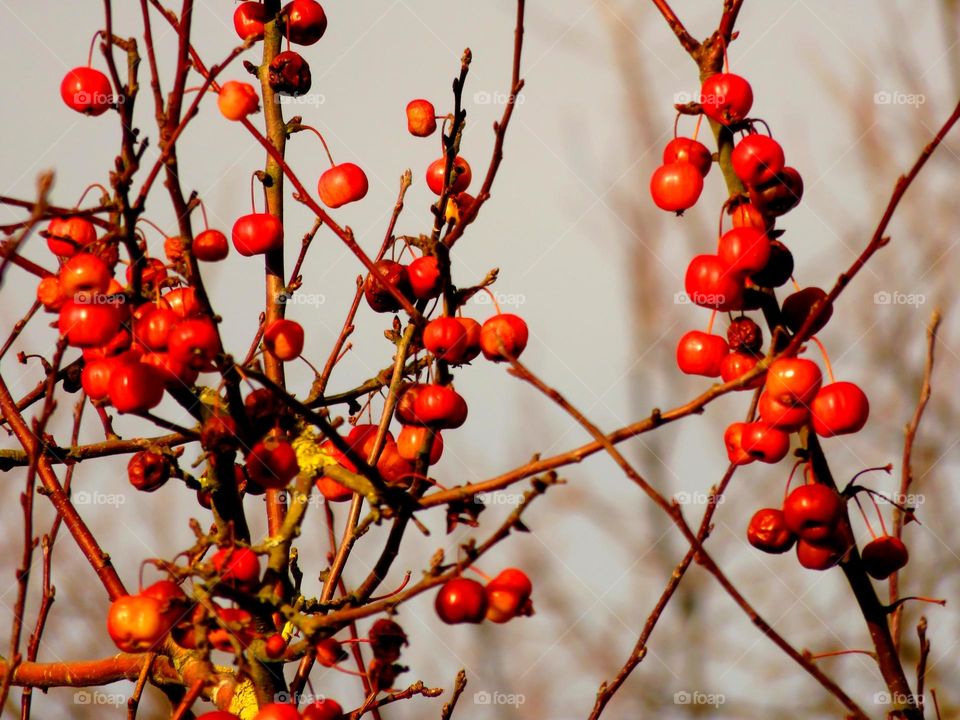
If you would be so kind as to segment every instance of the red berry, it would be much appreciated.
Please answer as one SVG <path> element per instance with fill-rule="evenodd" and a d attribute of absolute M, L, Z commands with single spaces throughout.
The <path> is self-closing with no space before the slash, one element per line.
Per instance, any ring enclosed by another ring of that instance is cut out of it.
<path fill-rule="evenodd" d="M 823 386 L 816 395 L 811 403 L 810 412 L 814 432 L 823 437 L 854 433 L 862 429 L 869 417 L 869 402 L 863 391 L 854 383 L 840 381 Z"/>
<path fill-rule="evenodd" d="M 164 387 L 159 371 L 151 365 L 137 361 L 120 363 L 111 370 L 108 394 L 110 401 L 118 412 L 141 412 L 149 410 L 159 404 L 163 397 Z"/>
<path fill-rule="evenodd" d="M 765 392 L 760 396 L 758 404 L 758 412 L 761 419 L 768 425 L 779 429 L 785 432 L 795 432 L 805 425 L 809 416 L 809 410 L 804 405 L 786 405 L 775 400 L 769 393 Z"/>
<path fill-rule="evenodd" d="M 321 5 L 313 0 L 294 0 L 283 7 L 282 13 L 287 19 L 287 30 L 290 41 L 297 44 L 307 46 L 316 43 L 323 35 L 327 27 L 327 18 Z"/>
<path fill-rule="evenodd" d="M 287 642 L 281 634 L 273 634 L 266 639 L 264 647 L 264 651 L 268 658 L 275 659 L 282 657 L 287 647 Z"/>
<path fill-rule="evenodd" d="M 77 295 L 97 296 L 105 294 L 110 286 L 110 282 L 113 274 L 109 266 L 98 256 L 88 253 L 80 253 L 74 255 L 67 260 L 59 272 L 59 282 L 61 294 L 65 298 L 72 298 Z"/>
<path fill-rule="evenodd" d="M 214 262 L 222 260 L 228 256 L 229 250 L 229 245 L 226 236 L 221 232 L 217 230 L 206 230 L 196 235 L 191 246 L 191 251 L 194 257 L 198 260 L 208 262 Z M 251 3 L 261 7 L 259 3 Z"/>
<path fill-rule="evenodd" d="M 193 287 L 186 286 L 184 287 L 174 288 L 162 296 L 161 300 L 166 303 L 168 307 L 182 319 L 198 316 L 203 312 L 202 308 L 196 296 L 196 292 Z"/>
<path fill-rule="evenodd" d="M 743 446 L 743 436 L 747 423 L 739 422 L 735 422 L 728 426 L 724 434 L 724 443 L 730 463 L 736 465 L 745 465 L 752 462 L 756 459 L 746 451 Z"/>
<path fill-rule="evenodd" d="M 904 543 L 896 536 L 884 535 L 874 539 L 865 545 L 861 555 L 866 572 L 877 580 L 883 580 L 907 564 L 909 557 L 908 551 Z"/>
<path fill-rule="evenodd" d="M 58 327 L 60 334 L 66 336 L 69 345 L 83 348 L 102 346 L 114 338 L 120 329 L 122 315 L 117 305 L 110 303 L 86 303 L 69 300 L 63 303 L 59 313 Z"/>
<path fill-rule="evenodd" d="M 396 445 L 399 456 L 411 462 L 415 462 L 426 445 L 428 429 L 422 426 L 404 425 L 397 437 Z M 437 463 L 442 455 L 443 447 L 443 441 L 441 435 L 438 431 L 434 431 L 429 454 L 428 464 L 432 465 Z"/>
<path fill-rule="evenodd" d="M 490 581 L 484 589 L 487 607 L 486 618 L 496 623 L 504 623 L 523 612 L 532 592 L 532 584 L 528 576 L 520 570 L 515 568 L 507 568 Z"/>
<path fill-rule="evenodd" d="M 332 667 L 348 657 L 340 642 L 331 637 L 324 639 L 315 644 L 316 656 L 316 660 L 322 667 Z"/>
<path fill-rule="evenodd" d="M 458 428 L 466 421 L 468 410 L 465 400 L 450 386 L 430 384 L 425 386 L 418 392 L 414 405 L 414 413 L 419 424 L 440 428 Z"/>
<path fill-rule="evenodd" d="M 519 357 L 527 345 L 528 339 L 528 327 L 524 320 L 517 315 L 506 313 L 494 315 L 481 326 L 480 345 L 485 358 L 495 362 L 500 362 Z"/>
<path fill-rule="evenodd" d="M 784 325 L 794 333 L 798 333 L 807 319 L 812 313 L 814 306 L 825 301 L 827 296 L 826 292 L 820 288 L 814 287 L 807 287 L 788 296 L 783 302 L 781 315 Z M 833 313 L 833 307 L 831 303 L 820 314 L 818 319 L 811 325 L 808 336 L 816 334 L 826 326 Z"/>
<path fill-rule="evenodd" d="M 451 172 L 451 181 L 450 193 L 459 193 L 466 190 L 472 179 L 472 171 L 469 164 L 464 158 L 457 156 L 454 161 L 454 166 Z M 439 158 L 429 165 L 426 174 L 426 181 L 429 188 L 437 195 L 441 195 L 443 191 L 446 162 L 446 158 Z"/>
<path fill-rule="evenodd" d="M 238 81 L 226 81 L 221 87 L 218 97 L 218 107 L 222 115 L 229 120 L 238 121 L 259 110 L 259 96 L 251 84 Z"/>
<path fill-rule="evenodd" d="M 69 218 L 55 218 L 50 221 L 46 231 L 48 247 L 53 254 L 62 257 L 72 257 L 76 252 L 97 240 L 95 226 L 88 220 L 82 217 L 71 217 Z"/>
<path fill-rule="evenodd" d="M 764 269 L 759 272 L 752 274 L 750 278 L 753 283 L 761 287 L 772 288 L 779 287 L 785 284 L 791 279 L 794 268 L 794 260 L 791 252 L 780 242 L 775 240 L 770 242 L 770 256 Z"/>
<path fill-rule="evenodd" d="M 422 383 L 411 383 L 404 388 L 400 392 L 395 410 L 395 415 L 398 421 L 407 425 L 418 423 L 415 411 L 415 403 L 417 398 L 422 390 L 426 385 Z"/>
<path fill-rule="evenodd" d="M 741 276 L 730 268 L 728 264 L 715 255 L 698 255 L 691 260 L 685 276 L 685 287 L 687 294 L 693 303 L 699 306 L 718 310 L 722 312 L 739 309 L 743 299 L 743 281 Z"/>
<path fill-rule="evenodd" d="M 167 278 L 167 271 L 162 261 L 158 258 L 143 257 L 136 265 L 127 266 L 126 275 L 127 284 L 132 284 L 134 275 L 134 267 L 140 267 L 141 284 L 146 288 L 155 288 Z"/>
<path fill-rule="evenodd" d="M 340 704 L 329 698 L 325 698 L 305 707 L 302 712 L 301 716 L 302 720 L 343 720 L 344 716 L 343 710 Z"/>
<path fill-rule="evenodd" d="M 761 271 L 766 267 L 770 254 L 770 242 L 764 231 L 746 227 L 742 228 L 734 228 L 724 234 L 720 239 L 718 249 L 718 255 L 729 267 L 732 272 L 747 274 Z"/>
<path fill-rule="evenodd" d="M 185 387 L 190 387 L 197 381 L 198 371 L 182 361 L 174 359 L 166 352 L 144 353 L 140 361 L 154 367 L 158 370 L 158 376 L 166 388 Z"/>
<path fill-rule="evenodd" d="M 732 223 L 734 227 L 752 227 L 761 230 L 769 230 L 767 221 L 756 207 L 747 202 L 741 202 L 734 207 L 730 212 Z"/>
<path fill-rule="evenodd" d="M 702 84 L 700 102 L 704 114 L 716 121 L 726 125 L 740 121 L 746 118 L 752 106 L 753 100 L 752 88 L 747 80 L 740 76 L 730 73 L 718 73 L 707 78 Z"/>
<path fill-rule="evenodd" d="M 761 134 L 751 134 L 742 139 L 733 150 L 731 156 L 732 167 L 737 176 L 748 186 L 760 185 L 771 180 L 783 170 L 785 162 L 783 150 L 780 144 L 772 138 Z"/>
<path fill-rule="evenodd" d="M 61 96 L 65 104 L 75 111 L 92 116 L 97 116 L 107 111 L 113 103 L 113 89 L 110 81 L 105 74 L 91 67 L 76 67 L 68 72 L 63 79 L 60 88 Z"/>
<path fill-rule="evenodd" d="M 800 404 L 806 406 L 812 402 L 822 384 L 822 374 L 818 366 L 813 361 L 801 358 L 786 358 L 775 361 L 768 369 L 766 379 L 766 391 L 774 401 L 787 405 Z"/>
<path fill-rule="evenodd" d="M 772 464 L 776 463 L 783 459 L 789 451 L 790 445 L 789 435 L 782 431 L 771 427 L 761 422 L 746 423 L 742 430 L 741 446 L 749 455 L 762 462 Z"/>
<path fill-rule="evenodd" d="M 439 270 L 437 258 L 433 256 L 422 256 L 412 261 L 406 268 L 413 297 L 419 300 L 436 298 L 440 293 L 442 278 Z"/>
<path fill-rule="evenodd" d="M 183 320 L 170 331 L 167 340 L 168 352 L 173 360 L 181 362 L 198 371 L 209 371 L 214 369 L 213 361 L 220 350 L 220 343 L 216 328 L 213 322 L 206 318 Z"/>
<path fill-rule="evenodd" d="M 234 27 L 238 36 L 243 40 L 250 38 L 262 39 L 264 35 L 264 25 L 269 19 L 266 6 L 258 2 L 248 1 L 240 3 L 236 8 L 233 17 Z"/>
<path fill-rule="evenodd" d="M 467 338 L 464 326 L 453 317 L 441 317 L 430 321 L 423 330 L 423 344 L 425 348 L 439 359 L 451 362 L 458 362 L 462 356 L 466 345 Z"/>
<path fill-rule="evenodd" d="M 354 163 L 343 163 L 333 166 L 324 172 L 321 176 L 318 183 L 318 191 L 321 201 L 330 208 L 338 208 L 345 204 L 363 199 L 368 191 L 368 180 L 363 170 Z"/>
<path fill-rule="evenodd" d="M 140 316 L 135 315 L 133 326 L 133 336 L 135 340 L 149 350 L 156 351 L 162 351 L 166 349 L 169 335 L 175 325 L 180 322 L 180 318 L 171 310 L 147 303 L 147 309 Z"/>
<path fill-rule="evenodd" d="M 111 372 L 117 361 L 113 358 L 104 358 L 87 361 L 81 374 L 81 386 L 89 398 L 93 400 L 101 400 L 107 397 Z"/>
<path fill-rule="evenodd" d="M 220 581 L 229 585 L 235 585 L 248 587 L 257 585 L 260 578 L 260 562 L 257 554 L 248 548 L 240 547 L 228 547 L 219 549 L 211 558 L 211 563 L 219 576 Z"/>
<path fill-rule="evenodd" d="M 673 162 L 661 166 L 653 173 L 650 183 L 650 192 L 655 204 L 663 210 L 680 213 L 694 205 L 697 201 L 703 189 L 703 176 L 695 165 L 689 162 Z"/>
<path fill-rule="evenodd" d="M 397 444 L 391 439 L 384 445 L 377 462 L 377 470 L 386 482 L 391 485 L 408 486 L 413 472 L 413 466 L 400 455 Z"/>
<path fill-rule="evenodd" d="M 416 99 L 409 102 L 406 108 L 406 112 L 408 131 L 413 135 L 419 137 L 426 137 L 432 135 L 435 131 L 437 127 L 436 118 L 436 112 L 433 104 L 427 100 L 423 99 Z"/>
<path fill-rule="evenodd" d="M 815 570 L 826 570 L 838 564 L 845 553 L 845 548 L 839 546 L 835 539 L 829 544 L 814 544 L 802 539 L 797 542 L 796 550 L 799 563 L 805 568 Z"/>
<path fill-rule="evenodd" d="M 282 361 L 289 361 L 299 357 L 302 352 L 304 344 L 304 330 L 300 324 L 291 320 L 279 318 L 271 322 L 264 330 L 263 342 L 268 351 Z"/>
<path fill-rule="evenodd" d="M 255 444 L 246 459 L 246 467 L 249 478 L 263 488 L 272 489 L 280 489 L 285 487 L 296 477 L 300 470 L 295 450 L 289 443 L 285 441 L 269 438 Z"/>
<path fill-rule="evenodd" d="M 831 538 L 835 537 L 837 526 L 842 516 L 844 504 L 843 500 L 836 490 L 820 484 L 807 484 L 796 488 L 786 497 L 783 509 L 785 522 L 790 530 L 801 539 L 813 543 L 825 543 Z"/>
<path fill-rule="evenodd" d="M 729 352 L 728 343 L 723 337 L 694 330 L 683 335 L 678 345 L 676 354 L 677 364 L 680 370 L 686 374 L 701 375 L 708 377 L 720 377 L 722 362 Z"/>
<path fill-rule="evenodd" d="M 401 306 L 397 299 L 390 293 L 386 286 L 380 279 L 369 273 L 366 278 L 364 285 L 364 295 L 369 306 L 376 312 L 397 312 Z M 380 274 L 384 276 L 386 282 L 392 285 L 404 295 L 410 294 L 410 281 L 406 267 L 392 260 L 380 260 L 375 265 Z"/>
<path fill-rule="evenodd" d="M 747 531 L 747 539 L 753 547 L 771 554 L 781 554 L 793 547 L 797 539 L 786 526 L 782 510 L 773 508 L 764 508 L 757 511 L 750 520 Z"/>
<path fill-rule="evenodd" d="M 248 256 L 266 253 L 283 248 L 283 227 L 278 218 L 268 213 L 253 213 L 240 217 L 235 223 L 232 230 L 232 241 L 235 248 L 241 255 Z"/>
<path fill-rule="evenodd" d="M 668 143 L 663 152 L 663 161 L 665 165 L 677 162 L 690 162 L 704 178 L 712 167 L 712 157 L 708 147 L 693 139 L 684 137 L 676 137 Z"/>
<path fill-rule="evenodd" d="M 802 178 L 796 169 L 786 166 L 775 178 L 764 185 L 749 188 L 751 203 L 757 206 L 764 214 L 776 217 L 783 215 L 798 205 L 802 198 L 804 188 Z"/>
<path fill-rule="evenodd" d="M 134 454 L 128 463 L 127 469 L 129 481 L 133 487 L 140 491 L 147 492 L 152 492 L 163 486 L 170 477 L 170 465 L 168 461 L 162 454 L 150 451 L 141 451 Z"/>
<path fill-rule="evenodd" d="M 455 319 L 464 327 L 466 339 L 464 350 L 458 362 L 463 363 L 469 362 L 478 356 L 481 351 L 481 341 L 482 329 L 480 324 L 475 319 L 459 316 Z"/>
<path fill-rule="evenodd" d="M 301 716 L 296 706 L 292 704 L 282 703 L 270 703 L 260 707 L 259 711 L 253 716 L 253 720 L 300 720 Z"/>
<path fill-rule="evenodd" d="M 442 621 L 448 624 L 469 623 L 480 623 L 485 618 L 487 601 L 483 586 L 479 582 L 467 578 L 457 577 L 449 580 L 440 588 L 435 601 L 435 610 Z"/>
<path fill-rule="evenodd" d="M 169 626 L 166 622 L 161 611 L 161 604 L 156 598 L 140 595 L 124 595 L 113 601 L 110 607 L 107 618 L 107 629 L 112 639 L 119 649 L 131 653 L 143 652 L 154 648 L 169 630 Z"/>
<path fill-rule="evenodd" d="M 737 379 L 751 370 L 756 366 L 759 361 L 758 357 L 751 354 L 739 352 L 732 352 L 724 358 L 721 365 L 721 378 L 725 383 Z M 744 390 L 753 389 L 763 384 L 765 375 L 761 372 L 758 376 L 739 389 Z"/>

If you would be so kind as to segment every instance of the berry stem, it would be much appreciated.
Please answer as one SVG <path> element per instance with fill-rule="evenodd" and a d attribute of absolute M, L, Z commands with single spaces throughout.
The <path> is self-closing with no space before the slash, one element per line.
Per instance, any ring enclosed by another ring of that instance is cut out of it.
<path fill-rule="evenodd" d="M 840 650 L 808 655 L 810 660 L 816 660 L 833 657 L 852 654 L 864 654 L 872 657 L 876 657 L 875 653 L 872 651 L 857 649 L 849 649 L 845 650 Z"/>
<path fill-rule="evenodd" d="M 97 30 L 94 34 L 91 40 L 88 53 L 88 67 L 92 67 L 92 57 L 94 46 L 98 37 L 104 34 L 104 30 Z"/>
<path fill-rule="evenodd" d="M 868 494 L 878 516 L 883 535 L 885 536 L 889 534 L 885 525 L 882 513 L 877 502 L 875 497 L 871 494 Z"/>
<path fill-rule="evenodd" d="M 876 539 L 877 536 L 871 525 L 859 499 L 856 495 L 854 498 L 855 502 L 863 518 L 869 532 L 870 532 L 872 539 Z M 879 508 L 878 513 L 879 515 Z"/>
<path fill-rule="evenodd" d="M 784 503 L 789 493 L 789 492 L 792 481 L 797 470 L 800 466 L 806 462 L 805 460 L 798 460 L 794 465 L 788 477 L 785 488 L 784 493 Z"/>
<path fill-rule="evenodd" d="M 478 575 L 488 583 L 493 579 L 489 575 L 484 572 L 473 565 L 469 565 L 467 569 L 473 572 Z"/>
<path fill-rule="evenodd" d="M 309 125 L 302 124 L 299 126 L 303 129 L 311 131 L 317 135 L 321 142 L 327 155 L 331 165 L 331 167 L 336 166 L 328 146 L 322 134 L 314 127 Z"/>
<path fill-rule="evenodd" d="M 481 289 L 488 294 L 496 310 L 496 314 L 499 315 L 503 313 L 494 295 L 488 288 L 485 287 Z"/>
<path fill-rule="evenodd" d="M 147 224 L 161 234 L 165 238 L 170 237 L 170 235 L 168 234 L 145 216 L 141 216 L 137 222 L 141 222 Z"/>
<path fill-rule="evenodd" d="M 835 379 L 831 363 L 826 349 L 822 342 L 815 336 L 811 336 L 810 338 L 819 348 L 822 354 L 830 383 L 834 383 Z"/>
<path fill-rule="evenodd" d="M 100 189 L 103 194 L 109 196 L 110 192 L 103 185 L 99 183 L 92 183 L 86 187 L 77 202 L 75 207 L 79 208 L 84 199 L 91 189 L 96 188 Z"/>
<path fill-rule="evenodd" d="M 204 229 L 209 231 L 209 226 L 208 221 L 207 214 L 204 203 L 202 199 L 198 198 L 198 203 L 200 207 L 203 220 L 204 224 Z"/>
<path fill-rule="evenodd" d="M 696 142 L 701 127 L 703 116 L 698 114 L 695 127 L 692 138 Z"/>
<path fill-rule="evenodd" d="M 711 313 L 707 328 L 707 334 L 712 334 L 715 319 L 717 314 L 717 310 L 715 308 Z"/>

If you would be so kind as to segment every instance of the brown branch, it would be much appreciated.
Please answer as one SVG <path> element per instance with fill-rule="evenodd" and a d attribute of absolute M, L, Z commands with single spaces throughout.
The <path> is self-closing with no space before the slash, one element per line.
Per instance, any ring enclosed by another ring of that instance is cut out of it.
<path fill-rule="evenodd" d="M 45 663 L 24 662 L 18 666 L 12 674 L 11 682 L 13 686 L 46 689 L 58 687 L 88 687 L 105 685 L 120 681 L 137 680 L 145 664 L 155 657 L 151 654 L 120 654 L 114 657 L 97 660 Z M 154 658 L 151 673 L 151 682 L 157 685 L 180 684 L 180 677 L 169 660 L 163 656 Z M 9 662 L 0 658 L 0 674 L 6 677 L 10 669 Z"/>
<path fill-rule="evenodd" d="M 43 218 L 46 208 L 47 198 L 53 182 L 53 173 L 48 171 L 40 174 L 37 181 L 37 198 L 29 217 L 16 237 L 5 243 L 6 251 L 0 263 L 0 285 L 2 282 L 7 266 L 18 254 L 20 247 L 29 235 L 37 223 Z"/>
<path fill-rule="evenodd" d="M 912 453 L 920 423 L 932 392 L 931 383 L 938 329 L 942 319 L 939 309 L 933 311 L 927 329 L 927 339 L 926 356 L 918 401 L 911 419 L 905 427 L 900 488 L 898 501 L 902 503 L 909 492 L 913 482 Z M 903 611 L 902 606 L 898 606 L 890 618 L 891 632 L 895 647 L 899 648 L 902 615 Z M 897 538 L 901 538 L 905 519 L 903 510 L 897 505 L 893 507 L 893 533 Z M 889 603 L 895 602 L 899 596 L 899 570 L 895 570 L 889 579 Z"/>
<path fill-rule="evenodd" d="M 699 49 L 700 44 L 686 29 L 684 25 L 672 9 L 667 0 L 652 0 L 653 4 L 660 12 L 684 49 L 689 53 L 693 53 Z"/>
<path fill-rule="evenodd" d="M 440 720 L 449 720 L 452 716 L 458 701 L 467 686 L 467 679 L 465 671 L 461 668 L 457 674 L 454 687 L 450 701 L 443 706 Z"/>

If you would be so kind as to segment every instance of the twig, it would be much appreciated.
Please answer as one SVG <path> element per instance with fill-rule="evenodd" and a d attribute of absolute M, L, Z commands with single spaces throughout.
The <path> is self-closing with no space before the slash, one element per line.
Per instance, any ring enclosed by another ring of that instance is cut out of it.
<path fill-rule="evenodd" d="M 467 686 L 467 679 L 465 670 L 461 668 L 458 672 L 455 680 L 455 684 L 452 693 L 451 700 L 442 707 L 440 720 L 449 720 L 452 716 L 458 701 Z"/>
<path fill-rule="evenodd" d="M 918 401 L 911 419 L 905 427 L 899 499 L 902 503 L 909 492 L 913 482 L 912 453 L 920 423 L 932 392 L 931 382 L 934 365 L 937 334 L 942 318 L 938 309 L 933 311 L 927 329 L 927 339 L 926 356 Z M 902 615 L 903 611 L 902 607 L 897 607 L 890 619 L 892 635 L 895 647 L 899 647 Z M 896 505 L 893 510 L 893 533 L 897 538 L 901 538 L 904 524 L 904 512 Z M 895 570 L 889 579 L 889 602 L 893 603 L 899 596 L 899 570 Z"/>

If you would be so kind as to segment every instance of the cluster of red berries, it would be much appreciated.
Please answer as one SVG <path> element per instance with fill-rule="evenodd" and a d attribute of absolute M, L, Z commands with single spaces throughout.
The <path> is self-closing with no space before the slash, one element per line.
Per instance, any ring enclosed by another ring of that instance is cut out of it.
<path fill-rule="evenodd" d="M 750 544 L 766 553 L 783 554 L 796 545 L 797 559 L 803 567 L 816 570 L 825 570 L 839 563 L 853 545 L 849 530 L 843 522 L 845 500 L 837 491 L 822 484 L 809 482 L 789 492 L 785 497 L 782 509 L 762 508 L 755 513 L 748 524 L 747 535 Z M 903 541 L 885 531 L 878 537 L 867 523 L 873 539 L 863 547 L 861 558 L 865 569 L 874 579 L 883 580 L 907 564 L 909 554 Z M 884 520 L 877 509 L 882 524 Z"/>
<path fill-rule="evenodd" d="M 496 623 L 504 623 L 517 616 L 533 614 L 531 601 L 532 583 L 524 572 L 515 568 L 507 568 L 484 585 L 475 580 L 460 576 L 452 578 L 442 585 L 435 599 L 435 609 L 441 620 L 448 624 L 479 623 L 486 619 Z"/>
<path fill-rule="evenodd" d="M 692 330 L 681 336 L 676 353 L 677 366 L 685 373 L 734 381 L 752 371 L 763 358 L 763 331 L 745 312 L 759 309 L 773 290 L 793 279 L 793 256 L 779 239 L 784 231 L 775 229 L 776 219 L 798 205 L 804 188 L 797 170 L 786 166 L 783 148 L 771 137 L 756 130 L 765 122 L 747 118 L 753 103 L 753 90 L 743 77 L 725 71 L 706 78 L 701 87 L 699 112 L 724 127 L 736 140 L 729 161 L 746 192 L 725 203 L 721 216 L 729 214 L 733 228 L 720 232 L 716 253 L 698 255 L 689 263 L 684 286 L 692 303 L 713 310 L 707 331 Z M 780 358 L 740 389 L 762 388 L 755 421 L 731 423 L 723 435 L 731 464 L 778 463 L 790 452 L 790 434 L 808 425 L 820 436 L 827 437 L 858 432 L 868 420 L 870 402 L 855 383 L 835 381 L 826 351 L 823 358 L 831 381 L 825 385 L 819 365 L 800 356 Z M 823 569 L 837 563 L 849 546 L 837 531 L 845 505 L 836 490 L 813 483 L 797 489 L 787 497 L 783 510 L 762 509 L 752 519 L 748 533 L 751 544 L 768 552 L 784 552 L 796 544 L 801 565 Z M 714 157 L 695 138 L 675 137 L 664 150 L 663 163 L 651 179 L 651 194 L 658 207 L 680 213 L 697 202 Z M 784 300 L 779 319 L 786 337 L 801 330 L 813 313 L 821 307 L 817 319 L 807 330 L 813 341 L 823 347 L 814 336 L 827 322 L 832 312 L 823 289 L 799 288 Z M 732 317 L 725 337 L 711 332 L 716 312 L 740 313 Z"/>

